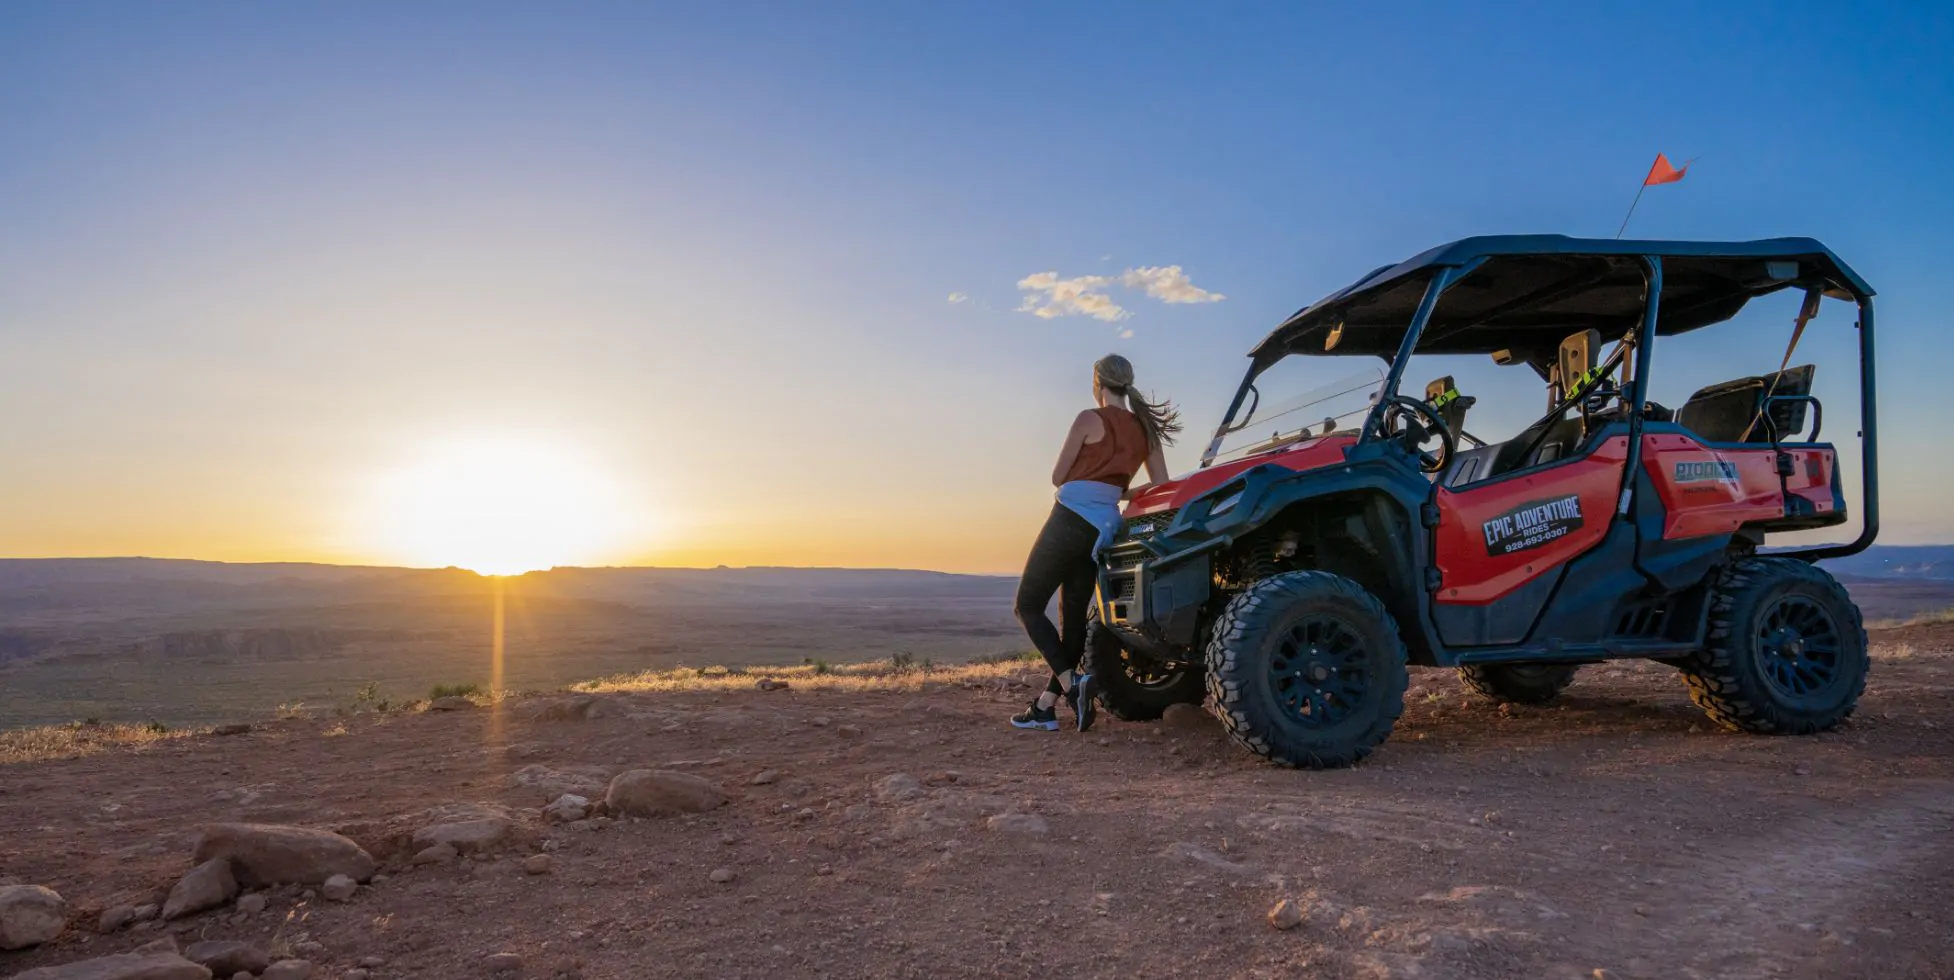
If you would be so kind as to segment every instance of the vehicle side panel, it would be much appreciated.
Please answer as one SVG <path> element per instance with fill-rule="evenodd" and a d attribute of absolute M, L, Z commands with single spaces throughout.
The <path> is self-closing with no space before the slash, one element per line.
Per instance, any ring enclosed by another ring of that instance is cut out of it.
<path fill-rule="evenodd" d="M 1587 455 L 1456 489 L 1439 488 L 1435 497 L 1440 519 L 1436 533 L 1436 561 L 1442 576 L 1437 601 L 1442 604 L 1480 604 L 1492 602 L 1559 568 L 1600 541 L 1607 532 L 1617 503 L 1627 452 L 1627 436 L 1607 437 Z"/>
<path fill-rule="evenodd" d="M 1643 463 L 1667 514 L 1661 537 L 1668 539 L 1731 534 L 1747 524 L 1779 518 L 1784 515 L 1783 487 L 1777 474 L 1774 453 L 1768 446 L 1755 449 L 1711 448 L 1689 435 L 1664 433 L 1644 435 Z"/>

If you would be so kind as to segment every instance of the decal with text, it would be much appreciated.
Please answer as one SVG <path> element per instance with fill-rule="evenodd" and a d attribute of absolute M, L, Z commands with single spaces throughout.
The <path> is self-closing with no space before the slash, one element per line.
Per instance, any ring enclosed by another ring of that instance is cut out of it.
<path fill-rule="evenodd" d="M 1489 555 L 1505 555 L 1539 547 L 1558 539 L 1583 526 L 1580 498 L 1574 494 L 1565 497 L 1529 503 L 1485 522 L 1482 527 Z"/>

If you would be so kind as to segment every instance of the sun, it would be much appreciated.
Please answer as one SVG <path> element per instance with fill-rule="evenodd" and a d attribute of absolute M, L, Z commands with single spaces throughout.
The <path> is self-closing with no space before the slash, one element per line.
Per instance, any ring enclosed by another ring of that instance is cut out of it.
<path fill-rule="evenodd" d="M 376 480 L 371 526 L 377 548 L 397 560 L 419 566 L 459 566 L 487 575 L 512 575 L 564 565 L 594 564 L 628 546 L 641 525 L 613 483 L 575 454 L 543 445 L 483 439 L 445 447 L 410 462 Z"/>

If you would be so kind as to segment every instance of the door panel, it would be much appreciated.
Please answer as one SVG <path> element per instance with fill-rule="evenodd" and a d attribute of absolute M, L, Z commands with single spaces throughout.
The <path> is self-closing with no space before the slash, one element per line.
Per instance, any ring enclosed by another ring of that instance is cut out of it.
<path fill-rule="evenodd" d="M 1440 487 L 1435 494 L 1440 519 L 1436 535 L 1437 564 L 1443 578 L 1436 599 L 1441 604 L 1484 604 L 1498 600 L 1595 546 L 1607 533 L 1619 497 L 1629 440 L 1624 435 L 1603 439 L 1590 453 L 1516 475 L 1478 483 L 1455 490 Z"/>

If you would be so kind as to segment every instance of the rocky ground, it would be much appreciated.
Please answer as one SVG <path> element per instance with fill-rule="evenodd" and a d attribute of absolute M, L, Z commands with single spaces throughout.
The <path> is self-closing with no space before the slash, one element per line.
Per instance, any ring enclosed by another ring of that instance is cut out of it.
<path fill-rule="evenodd" d="M 1667 668 L 1641 664 L 1589 667 L 1558 707 L 1503 710 L 1468 700 L 1450 673 L 1415 670 L 1409 708 L 1392 741 L 1358 769 L 1315 774 L 1272 769 L 1233 746 L 1206 716 L 1054 734 L 1017 732 L 1001 720 L 1031 693 L 1024 664 L 943 673 L 907 688 L 717 687 L 514 700 L 495 707 L 274 722 L 242 734 L 171 739 L 77 759 L 0 767 L 0 886 L 12 884 L 13 929 L 34 931 L 41 885 L 60 895 L 58 935 L 0 958 L 2 975 L 150 949 L 53 976 L 200 977 L 178 954 L 271 979 L 421 977 L 1154 977 L 1954 977 L 1954 707 L 1954 628 L 1943 624 L 1877 633 L 1874 675 L 1858 714 L 1838 731 L 1805 739 L 1741 736 L 1712 729 Z M 278 842 L 226 823 L 304 826 L 344 836 Z"/>

